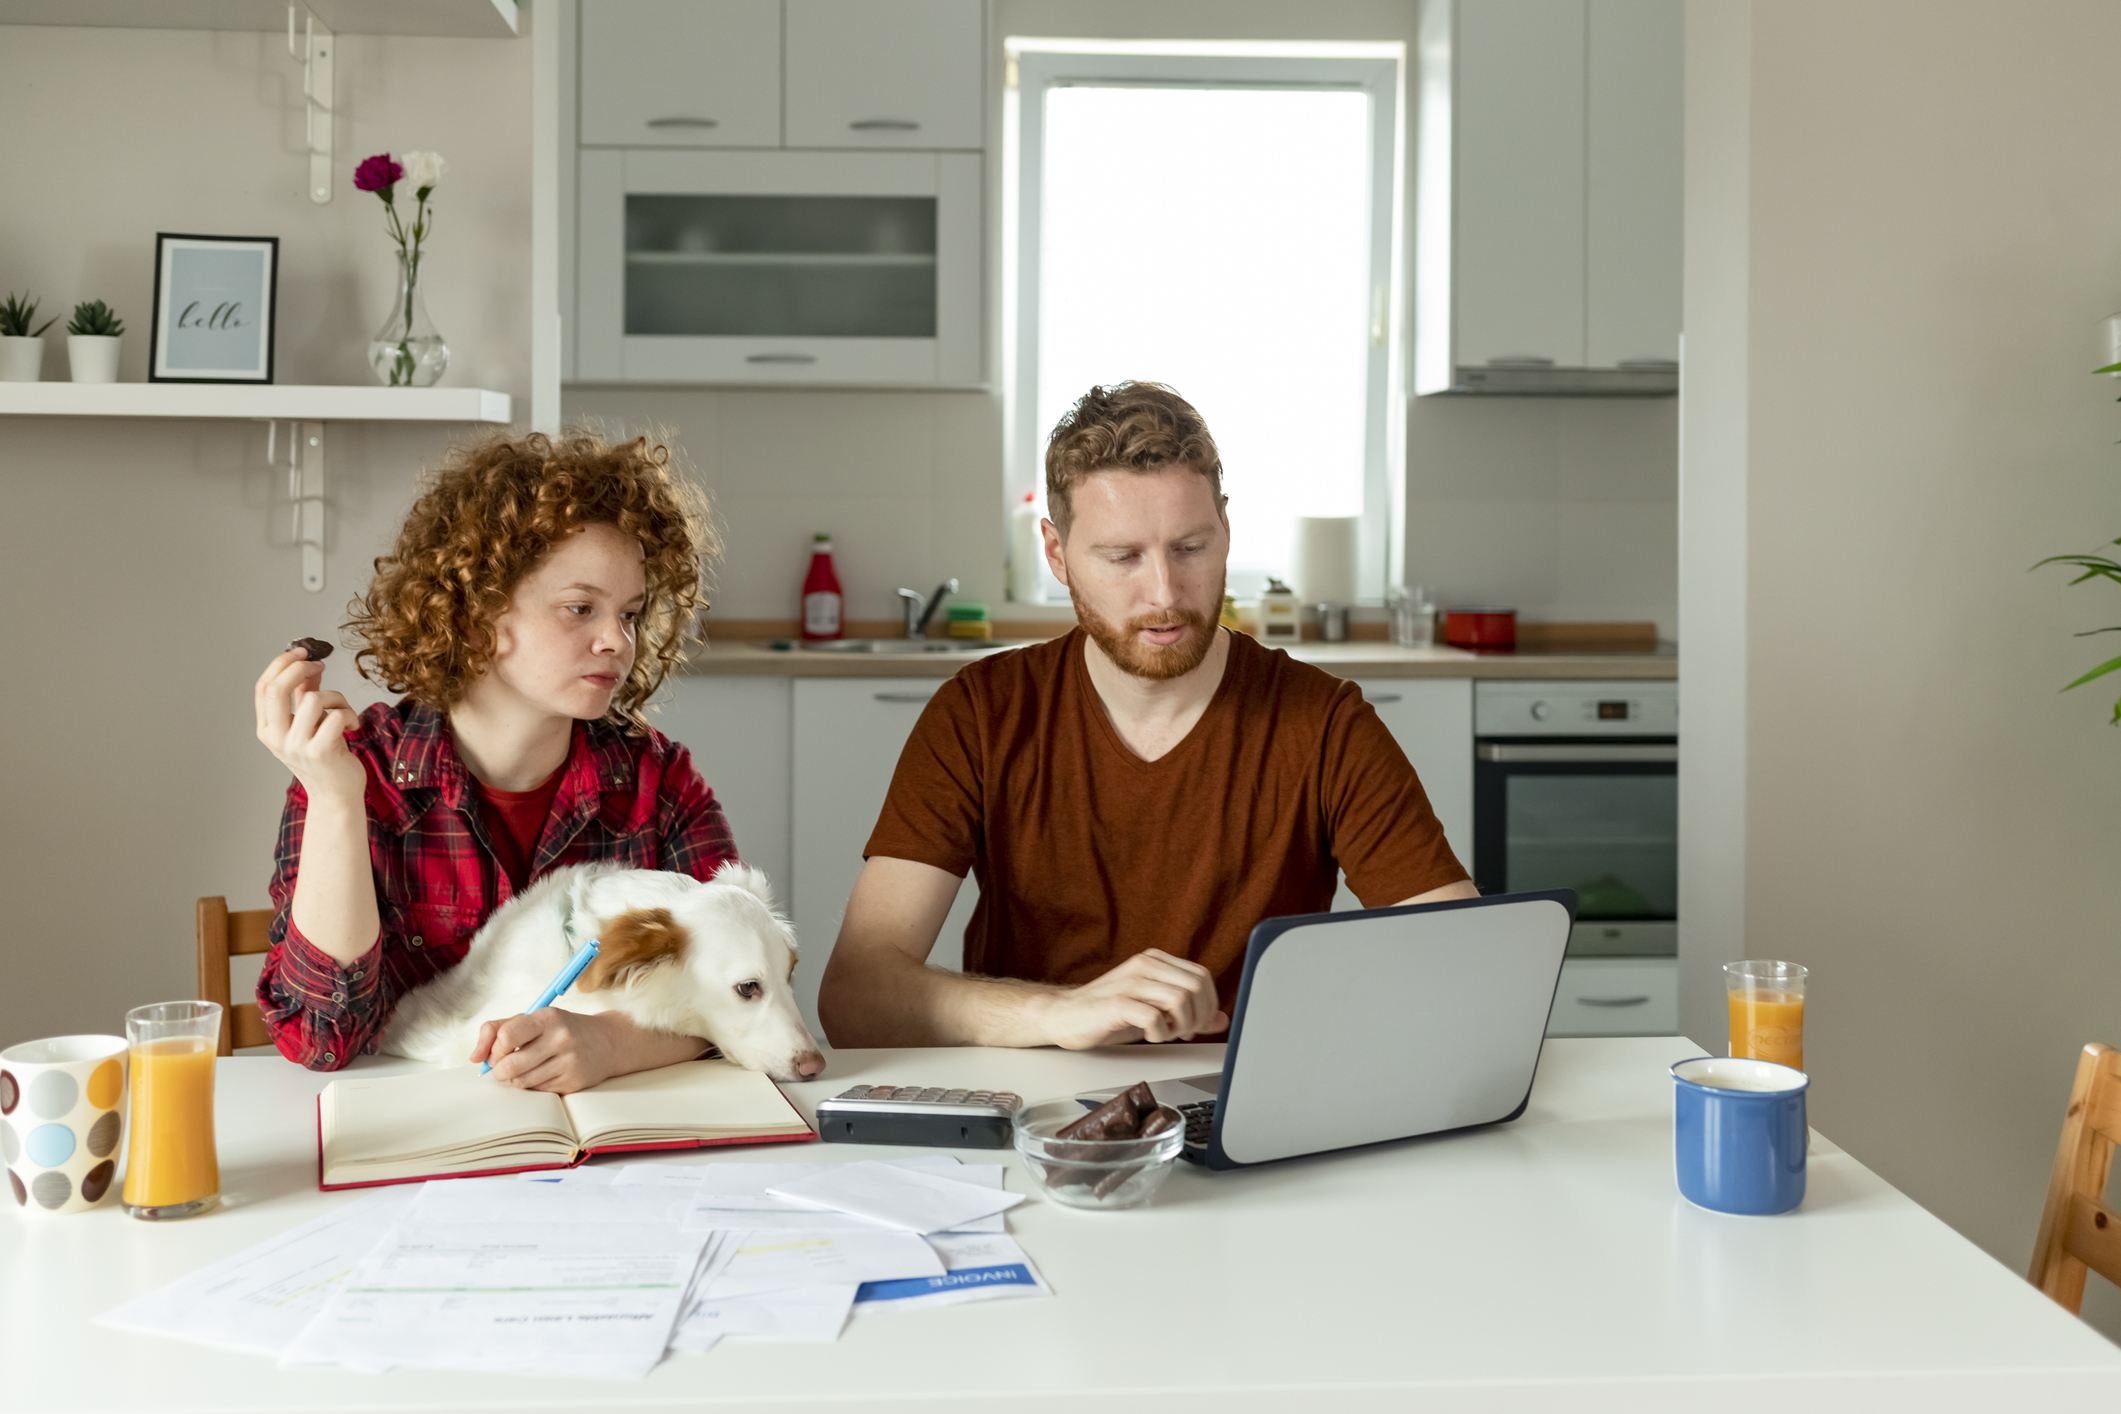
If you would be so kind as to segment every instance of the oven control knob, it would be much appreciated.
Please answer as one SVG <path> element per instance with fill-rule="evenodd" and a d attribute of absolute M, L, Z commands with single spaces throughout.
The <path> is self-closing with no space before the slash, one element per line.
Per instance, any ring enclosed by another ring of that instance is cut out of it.
<path fill-rule="evenodd" d="M 1549 719 L 1551 715 L 1551 707 L 1544 701 L 1534 701 L 1530 707 L 1530 714 L 1533 720 L 1543 722 Z"/>

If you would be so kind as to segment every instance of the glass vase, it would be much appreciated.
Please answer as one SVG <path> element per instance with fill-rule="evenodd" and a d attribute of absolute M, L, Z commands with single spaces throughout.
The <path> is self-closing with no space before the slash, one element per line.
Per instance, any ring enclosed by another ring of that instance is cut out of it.
<path fill-rule="evenodd" d="M 368 352 L 369 364 L 382 384 L 397 387 L 427 387 L 436 384 L 448 366 L 449 350 L 426 311 L 420 278 L 426 258 L 422 253 L 410 264 L 404 251 L 398 253 L 398 293 L 389 316 L 370 342 Z"/>

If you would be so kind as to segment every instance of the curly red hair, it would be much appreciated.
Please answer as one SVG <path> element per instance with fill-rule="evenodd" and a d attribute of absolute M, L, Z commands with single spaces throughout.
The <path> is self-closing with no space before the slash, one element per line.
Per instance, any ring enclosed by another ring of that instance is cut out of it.
<path fill-rule="evenodd" d="M 684 649 L 706 604 L 706 568 L 718 552 L 702 492 L 674 471 L 668 445 L 645 437 L 614 443 L 585 428 L 572 428 L 556 436 L 498 434 L 454 447 L 413 504 L 391 553 L 374 560 L 374 579 L 350 605 L 346 626 L 363 644 L 355 659 L 365 678 L 444 710 L 457 703 L 493 660 L 492 622 L 508 607 L 517 584 L 566 536 L 589 524 L 605 523 L 642 545 L 647 596 L 636 622 L 636 656 L 612 703 L 611 715 L 636 733 L 647 728 L 640 709 L 684 659 Z"/>

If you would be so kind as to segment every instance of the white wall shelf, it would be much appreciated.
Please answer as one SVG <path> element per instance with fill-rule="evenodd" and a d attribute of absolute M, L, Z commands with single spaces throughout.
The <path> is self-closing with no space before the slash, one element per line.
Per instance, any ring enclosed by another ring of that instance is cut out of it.
<path fill-rule="evenodd" d="M 512 417 L 512 396 L 482 388 L 393 388 L 377 386 L 235 385 L 229 384 L 0 382 L 0 415 L 251 420 L 269 422 L 267 462 L 275 462 L 281 421 L 290 424 L 285 442 L 294 538 L 302 552 L 302 584 L 313 593 L 325 587 L 325 487 L 326 427 L 329 422 L 433 422 L 509 424 Z"/>
<path fill-rule="evenodd" d="M 0 383 L 0 415 L 243 419 L 306 422 L 357 421 L 422 421 L 508 424 L 512 419 L 511 395 L 482 388 L 392 388 L 380 386 L 331 386 L 144 383 L 78 384 L 67 382 Z"/>
<path fill-rule="evenodd" d="M 278 32 L 286 26 L 287 0 L 0 0 L 0 24 Z M 302 0 L 320 23 L 335 33 L 474 38 L 514 38 L 521 32 L 516 0 Z"/>

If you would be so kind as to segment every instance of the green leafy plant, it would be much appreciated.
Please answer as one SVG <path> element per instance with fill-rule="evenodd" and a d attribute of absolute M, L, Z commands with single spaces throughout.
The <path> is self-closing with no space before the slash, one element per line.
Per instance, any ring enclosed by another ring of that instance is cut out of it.
<path fill-rule="evenodd" d="M 2121 585 L 2121 562 L 2098 553 L 2050 556 L 2039 561 L 2031 568 L 2037 569 L 2050 564 L 2063 564 L 2075 567 L 2081 572 L 2070 582 L 2071 586 L 2100 578 Z M 2115 657 L 2091 669 L 2061 690 L 2068 691 L 2121 669 L 2121 657 Z M 2121 632 L 2121 624 L 2079 632 L 2076 637 L 2088 637 L 2110 632 Z M 2095 370 L 2094 374 L 2121 374 L 2121 361 Z M 2121 725 L 2121 699 L 2117 699 L 2110 724 Z M 2121 538 L 2111 544 L 2121 547 Z"/>
<path fill-rule="evenodd" d="M 101 300 L 78 303 L 67 326 L 68 334 L 96 336 L 120 336 L 124 331 L 124 326 L 115 313 Z"/>
<path fill-rule="evenodd" d="M 4 303 L 0 303 L 0 336 L 13 337 L 39 337 L 57 320 L 55 316 L 34 329 L 30 327 L 40 302 L 21 295 L 10 293 Z"/>
<path fill-rule="evenodd" d="M 2081 572 L 2069 583 L 2073 585 L 2094 579 L 2105 579 L 2121 585 L 2121 562 L 2098 554 L 2055 555 L 2039 561 L 2034 568 L 2052 564 L 2066 564 L 2076 567 Z M 2093 668 L 2065 687 L 2064 691 L 2080 686 L 2106 675 L 2121 670 L 2121 657 L 2115 657 Z M 2121 632 L 2121 625 L 2084 631 L 2074 636 L 2086 637 L 2109 632 Z M 2111 724 L 2121 725 L 2121 699 L 2117 699 Z M 2121 547 L 2121 539 L 2112 543 Z"/>

